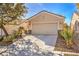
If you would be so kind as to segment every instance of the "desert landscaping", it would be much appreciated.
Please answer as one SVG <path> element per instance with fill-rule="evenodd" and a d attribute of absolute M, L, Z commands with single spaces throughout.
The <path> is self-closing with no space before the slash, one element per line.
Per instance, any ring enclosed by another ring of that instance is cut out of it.
<path fill-rule="evenodd" d="M 28 17 L 24 14 L 27 14 L 31 11 L 28 11 L 26 4 L 16 3 L 17 4 L 11 3 L 13 4 L 5 3 L 1 3 L 0 8 L 0 56 L 79 56 L 79 13 L 78 11 L 74 12 L 73 13 L 70 23 L 70 25 L 69 25 L 65 22 L 66 16 L 60 15 L 61 14 L 56 14 L 56 13 L 45 10 L 42 10 L 38 12 L 32 16 L 28 18 L 25 18 L 26 17 Z M 77 8 L 79 6 L 78 4 L 75 4 Z M 23 17 L 26 19 L 22 19 Z"/>

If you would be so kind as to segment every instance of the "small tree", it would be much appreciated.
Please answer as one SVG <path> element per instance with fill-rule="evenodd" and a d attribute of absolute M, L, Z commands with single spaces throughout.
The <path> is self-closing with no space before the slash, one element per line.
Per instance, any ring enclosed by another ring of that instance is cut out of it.
<path fill-rule="evenodd" d="M 6 24 L 13 21 L 14 20 L 23 18 L 21 17 L 24 16 L 25 13 L 27 13 L 27 10 L 24 4 L 20 3 L 15 3 L 17 4 L 11 3 L 0 3 L 0 28 L 3 29 L 4 33 L 5 31 L 6 36 L 8 36 L 8 34 L 4 26 Z"/>
<path fill-rule="evenodd" d="M 68 48 L 71 48 L 73 43 L 72 36 L 73 38 L 73 34 L 68 26 L 65 26 L 63 31 L 60 32 L 60 34 L 65 40 L 66 44 Z"/>
<path fill-rule="evenodd" d="M 79 8 L 79 3 L 76 3 L 76 6 L 78 10 Z"/>

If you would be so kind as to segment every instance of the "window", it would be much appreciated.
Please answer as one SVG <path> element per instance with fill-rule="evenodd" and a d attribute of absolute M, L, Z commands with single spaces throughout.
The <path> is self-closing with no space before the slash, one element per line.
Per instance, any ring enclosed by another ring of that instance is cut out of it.
<path fill-rule="evenodd" d="M 79 22 L 77 21 L 76 20 L 75 27 L 76 32 L 77 31 L 79 27 Z"/>

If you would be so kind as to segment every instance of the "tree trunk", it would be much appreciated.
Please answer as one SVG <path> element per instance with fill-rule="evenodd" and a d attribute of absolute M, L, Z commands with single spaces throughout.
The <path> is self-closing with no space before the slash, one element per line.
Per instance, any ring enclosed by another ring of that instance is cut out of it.
<path fill-rule="evenodd" d="M 4 32 L 7 37 L 8 35 L 8 34 L 4 26 L 5 25 L 1 25 L 1 28 Z"/>

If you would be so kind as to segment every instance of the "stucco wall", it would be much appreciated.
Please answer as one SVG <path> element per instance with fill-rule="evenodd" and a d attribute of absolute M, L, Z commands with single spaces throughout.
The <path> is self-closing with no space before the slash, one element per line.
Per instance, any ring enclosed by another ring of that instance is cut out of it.
<path fill-rule="evenodd" d="M 76 26 L 79 26 L 75 23 L 78 22 L 79 22 L 79 15 L 75 13 L 74 13 L 72 17 L 71 24 L 71 30 L 77 32 L 79 31 L 79 30 L 77 30 L 76 31 Z M 77 27 L 78 29 L 79 29 L 79 27 Z"/>
<path fill-rule="evenodd" d="M 57 23 L 58 24 L 57 27 L 58 25 L 58 30 L 62 30 L 64 25 L 64 17 L 62 17 L 52 14 L 43 12 L 41 13 L 40 14 L 35 16 L 36 17 L 31 18 L 31 22 L 34 23 Z M 38 21 L 38 19 L 39 19 L 39 20 Z"/>
<path fill-rule="evenodd" d="M 58 29 L 59 30 L 62 30 L 63 28 L 64 21 L 64 17 L 62 17 L 55 15 L 45 12 L 43 12 L 30 19 L 32 24 L 32 29 L 35 33 L 35 31 L 39 31 L 39 33 L 44 33 L 42 32 L 46 31 L 44 32 L 49 34 L 49 33 L 53 34 L 51 33 L 56 34 L 57 34 Z M 50 23 L 50 27 L 49 25 Z M 45 24 L 46 24 L 46 25 L 45 26 Z M 36 27 L 36 28 L 35 29 L 35 27 Z"/>

